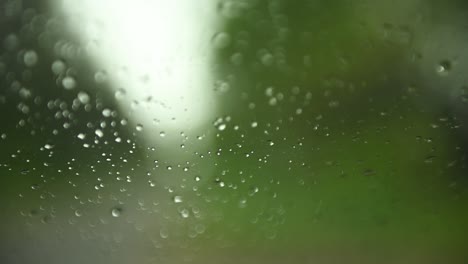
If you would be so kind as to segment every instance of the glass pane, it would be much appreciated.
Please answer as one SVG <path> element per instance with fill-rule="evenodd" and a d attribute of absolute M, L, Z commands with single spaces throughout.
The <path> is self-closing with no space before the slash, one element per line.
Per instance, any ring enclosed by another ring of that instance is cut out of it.
<path fill-rule="evenodd" d="M 325 263 L 466 263 L 468 235 L 468 112 L 467 55 L 467 2 L 459 0 L 440 1 L 402 0 L 385 1 L 255 0 L 131 0 L 4 0 L 0 2 L 0 172 L 3 182 L 0 186 L 0 263 Z"/>

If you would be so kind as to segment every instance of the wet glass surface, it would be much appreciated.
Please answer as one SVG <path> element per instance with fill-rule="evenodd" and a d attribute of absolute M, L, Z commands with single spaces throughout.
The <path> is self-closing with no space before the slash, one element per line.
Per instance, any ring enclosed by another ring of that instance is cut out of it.
<path fill-rule="evenodd" d="M 392 1 L 248 0 L 193 1 L 139 0 L 40 0 L 0 0 L 0 178 L 0 263 L 321 263 L 466 263 L 468 235 L 468 84 L 464 73 L 467 69 L 467 4 L 460 0 L 443 1 L 401 0 Z"/>

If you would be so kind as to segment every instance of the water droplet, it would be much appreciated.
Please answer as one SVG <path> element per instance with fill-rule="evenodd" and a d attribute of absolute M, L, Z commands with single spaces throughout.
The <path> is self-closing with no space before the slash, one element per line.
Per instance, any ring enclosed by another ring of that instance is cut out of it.
<path fill-rule="evenodd" d="M 195 178 L 195 181 L 199 182 L 201 179 L 201 177 L 199 176 L 195 176 L 194 180 Z"/>
<path fill-rule="evenodd" d="M 251 187 L 249 190 L 248 195 L 251 196 L 255 195 L 257 192 L 258 194 L 259 188 L 257 187 Z"/>
<path fill-rule="evenodd" d="M 204 225 L 202 224 L 197 224 L 195 227 L 195 231 L 199 234 L 200 234 L 204 233 L 206 229 Z"/>
<path fill-rule="evenodd" d="M 97 129 L 96 128 L 95 133 L 98 137 L 102 138 L 104 135 L 103 131 L 99 129 Z"/>
<path fill-rule="evenodd" d="M 49 150 L 55 147 L 54 146 L 54 145 L 49 144 L 45 144 L 44 147 L 45 149 Z"/>
<path fill-rule="evenodd" d="M 228 82 L 221 80 L 219 80 L 215 82 L 215 86 L 214 90 L 219 92 L 224 93 L 228 92 L 230 89 L 230 84 Z"/>
<path fill-rule="evenodd" d="M 238 66 L 242 65 L 242 64 L 244 60 L 244 56 L 240 53 L 236 53 L 232 55 L 230 59 L 232 64 Z"/>
<path fill-rule="evenodd" d="M 57 60 L 53 62 L 51 66 L 51 69 L 54 74 L 59 75 L 64 74 L 66 70 L 66 65 L 63 61 L 59 60 Z"/>
<path fill-rule="evenodd" d="M 275 239 L 277 235 L 277 234 L 275 230 L 268 230 L 265 235 L 266 237 L 267 238 L 271 240 Z"/>
<path fill-rule="evenodd" d="M 161 228 L 159 234 L 160 232 L 160 237 L 164 239 L 168 238 L 169 237 L 169 233 L 167 229 L 165 228 Z"/>
<path fill-rule="evenodd" d="M 227 18 L 235 18 L 241 16 L 244 8 L 245 3 L 241 1 L 222 1 L 221 3 L 220 1 L 219 11 L 221 15 Z"/>
<path fill-rule="evenodd" d="M 76 211 L 74 212 L 77 217 L 81 217 L 82 216 L 82 212 L 81 211 L 77 209 L 78 210 L 74 210 Z"/>
<path fill-rule="evenodd" d="M 122 211 L 123 211 L 121 207 L 114 207 L 113 209 L 112 207 L 111 214 L 114 217 L 120 217 L 122 213 Z"/>
<path fill-rule="evenodd" d="M 270 97 L 274 95 L 274 89 L 273 87 L 269 87 L 265 89 L 265 95 L 269 97 Z"/>
<path fill-rule="evenodd" d="M 157 185 L 151 180 L 148 181 L 148 182 L 150 186 L 150 187 L 154 187 Z"/>
<path fill-rule="evenodd" d="M 328 105 L 329 105 L 330 108 L 335 108 L 339 106 L 339 101 L 330 101 Z"/>
<path fill-rule="evenodd" d="M 451 61 L 447 60 L 442 60 L 436 67 L 436 72 L 441 75 L 447 75 L 452 68 L 452 64 Z"/>
<path fill-rule="evenodd" d="M 231 42 L 231 37 L 228 33 L 224 32 L 218 32 L 220 33 L 216 33 L 213 37 L 212 42 L 215 48 L 221 49 L 225 48 L 229 46 Z"/>
<path fill-rule="evenodd" d="M 256 128 L 258 125 L 258 123 L 256 122 L 252 122 L 251 125 L 252 128 Z"/>
<path fill-rule="evenodd" d="M 81 133 L 77 135 L 77 138 L 81 139 L 79 140 L 84 140 L 86 137 L 86 135 L 82 133 Z"/>
<path fill-rule="evenodd" d="M 106 108 L 106 109 L 103 110 L 102 113 L 104 117 L 110 117 L 112 112 L 111 110 Z"/>
<path fill-rule="evenodd" d="M 94 78 L 96 82 L 97 83 L 104 83 L 107 79 L 107 73 L 104 71 L 99 71 L 95 73 Z"/>
<path fill-rule="evenodd" d="M 77 96 L 78 100 L 83 104 L 85 104 L 89 103 L 90 99 L 89 95 L 85 92 L 81 91 L 83 92 L 79 92 Z"/>
<path fill-rule="evenodd" d="M 182 203 L 183 201 L 182 196 L 174 196 L 173 199 L 174 203 Z"/>
<path fill-rule="evenodd" d="M 432 155 L 430 155 L 426 157 L 424 161 L 425 163 L 430 164 L 428 163 L 433 163 L 434 159 L 435 161 L 436 156 Z"/>
<path fill-rule="evenodd" d="M 165 137 L 166 135 L 166 133 L 164 132 L 160 132 L 159 136 L 160 134 L 160 137 Z"/>
<path fill-rule="evenodd" d="M 273 98 L 270 98 L 268 103 L 270 106 L 274 106 L 277 105 L 277 101 L 278 101 L 276 97 L 271 97 Z"/>
<path fill-rule="evenodd" d="M 188 210 L 184 208 L 184 209 L 181 210 L 180 213 L 183 218 L 188 218 L 189 216 L 189 211 Z"/>
<path fill-rule="evenodd" d="M 238 204 L 239 208 L 245 208 L 247 205 L 247 199 L 244 198 L 240 200 Z"/>
<path fill-rule="evenodd" d="M 221 131 L 225 130 L 226 128 L 226 124 L 221 124 L 218 126 L 218 130 Z"/>
<path fill-rule="evenodd" d="M 74 89 L 75 88 L 77 84 L 75 79 L 74 78 L 70 76 L 67 76 L 63 78 L 62 83 L 63 87 L 68 90 Z"/>
<path fill-rule="evenodd" d="M 24 52 L 24 62 L 26 66 L 31 67 L 35 66 L 37 64 L 38 60 L 38 56 L 36 52 L 32 50 L 31 50 Z"/>
<path fill-rule="evenodd" d="M 263 65 L 268 66 L 272 66 L 274 63 L 274 56 L 272 54 L 268 53 L 264 54 L 261 58 L 261 61 Z"/>
<path fill-rule="evenodd" d="M 136 130 L 140 132 L 143 130 L 143 125 L 139 124 L 136 126 Z"/>
<path fill-rule="evenodd" d="M 126 90 L 125 90 L 122 88 L 121 88 L 117 90 L 114 95 L 117 100 L 120 100 L 124 98 L 126 94 Z"/>
<path fill-rule="evenodd" d="M 9 51 L 12 51 L 16 49 L 19 45 L 19 38 L 14 34 L 9 34 L 4 40 L 4 48 Z"/>

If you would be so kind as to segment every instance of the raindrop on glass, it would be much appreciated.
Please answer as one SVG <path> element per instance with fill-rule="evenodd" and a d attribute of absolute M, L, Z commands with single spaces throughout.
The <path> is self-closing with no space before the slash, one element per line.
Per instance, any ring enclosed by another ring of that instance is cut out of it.
<path fill-rule="evenodd" d="M 72 77 L 70 76 L 66 76 L 68 77 L 63 78 L 62 83 L 63 87 L 68 90 L 74 89 L 75 88 L 77 84 L 76 85 L 76 80 Z"/>
<path fill-rule="evenodd" d="M 116 217 L 120 217 L 122 213 L 122 208 L 120 207 L 114 207 L 113 209 L 112 207 L 111 214 L 112 216 L 118 218 Z"/>
<path fill-rule="evenodd" d="M 32 50 L 31 50 L 24 52 L 24 62 L 26 66 L 31 67 L 35 66 L 37 64 L 38 60 L 38 56 L 36 52 Z"/>
<path fill-rule="evenodd" d="M 228 33 L 222 32 L 218 32 L 220 33 L 216 33 L 213 37 L 212 42 L 215 48 L 221 49 L 225 48 L 229 46 L 231 42 L 231 37 Z"/>

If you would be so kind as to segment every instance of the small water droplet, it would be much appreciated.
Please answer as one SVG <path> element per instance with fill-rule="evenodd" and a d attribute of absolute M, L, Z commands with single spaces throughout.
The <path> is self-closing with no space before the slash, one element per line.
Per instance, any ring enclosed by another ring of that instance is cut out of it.
<path fill-rule="evenodd" d="M 252 186 L 249 190 L 248 195 L 251 196 L 255 195 L 257 192 L 258 194 L 259 188 L 254 186 L 253 188 Z"/>
<path fill-rule="evenodd" d="M 31 67 L 35 66 L 37 64 L 38 60 L 38 56 L 36 52 L 32 50 L 31 50 L 24 52 L 24 62 L 26 66 Z"/>
<path fill-rule="evenodd" d="M 184 208 L 184 209 L 181 210 L 180 213 L 183 218 L 188 218 L 189 216 L 189 211 L 188 210 Z"/>
<path fill-rule="evenodd" d="M 104 117 L 110 117 L 112 113 L 113 112 L 109 109 L 107 108 L 103 110 L 102 113 Z"/>
<path fill-rule="evenodd" d="M 139 124 L 136 126 L 136 130 L 140 132 L 143 130 L 143 125 Z"/>
<path fill-rule="evenodd" d="M 437 156 L 431 155 L 430 155 L 426 157 L 424 161 L 425 163 L 430 164 L 428 163 L 433 163 L 433 162 L 436 157 Z"/>
<path fill-rule="evenodd" d="M 67 68 L 65 63 L 64 62 L 60 60 L 57 60 L 52 63 L 51 68 L 52 72 L 56 75 L 60 75 L 65 73 L 66 69 Z"/>
<path fill-rule="evenodd" d="M 168 238 L 169 237 L 169 233 L 167 229 L 165 228 L 161 228 L 159 234 L 160 232 L 160 237 L 164 239 Z"/>
<path fill-rule="evenodd" d="M 114 207 L 113 209 L 112 207 L 111 214 L 114 217 L 120 217 L 122 213 L 123 209 L 120 207 Z"/>
<path fill-rule="evenodd" d="M 154 187 L 157 185 L 151 180 L 148 181 L 148 182 L 150 186 L 150 187 Z"/>
<path fill-rule="evenodd" d="M 232 55 L 230 59 L 231 59 L 231 63 L 234 65 L 238 66 L 242 65 L 242 64 L 244 60 L 244 56 L 240 53 L 236 53 Z"/>
<path fill-rule="evenodd" d="M 173 199 L 174 203 L 182 203 L 183 201 L 182 196 L 174 196 Z"/>
<path fill-rule="evenodd" d="M 62 83 L 63 87 L 68 90 L 74 89 L 77 85 L 76 81 L 73 77 L 69 76 L 67 76 L 63 78 Z"/>
<path fill-rule="evenodd" d="M 107 73 L 104 71 L 99 71 L 95 73 L 94 78 L 96 82 L 97 83 L 104 83 L 107 79 Z"/>
<path fill-rule="evenodd" d="M 239 1 L 233 0 L 235 1 L 222 1 L 220 2 L 219 11 L 221 15 L 227 18 L 234 18 L 238 17 L 242 15 L 242 12 L 245 6 L 245 2 Z"/>
<path fill-rule="evenodd" d="M 89 103 L 90 99 L 89 95 L 85 92 L 81 91 L 83 92 L 79 92 L 77 96 L 78 100 L 83 104 L 85 104 Z"/>
<path fill-rule="evenodd" d="M 126 90 L 125 90 L 122 88 L 121 88 L 117 90 L 114 95 L 117 100 L 120 100 L 124 98 L 126 94 Z"/>
<path fill-rule="evenodd" d="M 263 65 L 268 66 L 272 66 L 274 63 L 274 57 L 273 55 L 269 53 L 265 53 L 261 58 L 261 61 Z"/>
<path fill-rule="evenodd" d="M 54 146 L 54 145 L 49 144 L 45 144 L 44 147 L 45 149 L 49 150 L 55 147 Z"/>
<path fill-rule="evenodd" d="M 102 138 L 104 135 L 103 131 L 99 129 L 97 129 L 96 128 L 95 133 L 98 137 Z"/>
<path fill-rule="evenodd" d="M 221 49 L 225 48 L 229 46 L 231 42 L 231 37 L 228 33 L 224 32 L 218 32 L 220 33 L 216 33 L 213 37 L 212 42 L 215 48 Z"/>
<path fill-rule="evenodd" d="M 240 200 L 238 204 L 239 208 L 245 208 L 247 205 L 247 199 L 244 198 Z"/>
<path fill-rule="evenodd" d="M 447 75 L 450 71 L 452 69 L 452 65 L 451 61 L 447 60 L 442 60 L 436 67 L 436 72 L 441 75 Z"/>
<path fill-rule="evenodd" d="M 199 234 L 200 234 L 204 233 L 206 229 L 204 225 L 202 224 L 197 224 L 195 227 L 195 231 Z"/>

